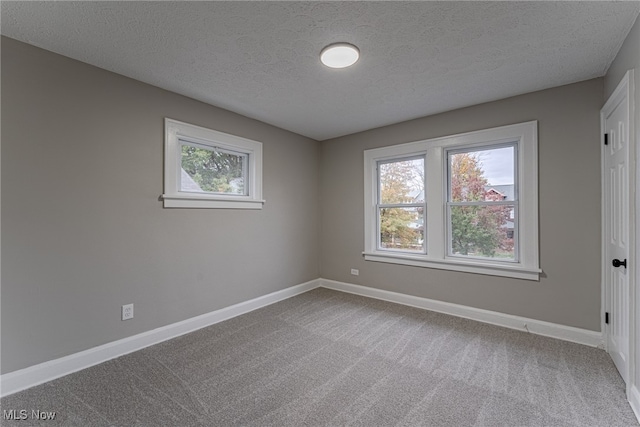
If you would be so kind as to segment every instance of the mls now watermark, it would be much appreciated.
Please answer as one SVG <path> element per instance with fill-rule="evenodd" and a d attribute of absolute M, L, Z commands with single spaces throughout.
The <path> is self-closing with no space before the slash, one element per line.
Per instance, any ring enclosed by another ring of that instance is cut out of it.
<path fill-rule="evenodd" d="M 13 409 L 11 410 L 3 410 L 2 416 L 4 420 L 25 420 L 29 419 L 34 420 L 54 420 L 56 416 L 56 411 L 47 411 L 33 410 L 29 411 L 24 409 L 20 410 Z"/>

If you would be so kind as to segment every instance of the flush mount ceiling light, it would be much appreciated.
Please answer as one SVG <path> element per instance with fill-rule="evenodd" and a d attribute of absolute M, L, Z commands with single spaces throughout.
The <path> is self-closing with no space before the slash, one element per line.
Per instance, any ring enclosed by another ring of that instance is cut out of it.
<path fill-rule="evenodd" d="M 333 68 L 344 68 L 352 65 L 359 60 L 359 49 L 354 45 L 347 43 L 335 43 L 326 47 L 321 51 L 320 58 L 322 63 L 328 67 Z"/>

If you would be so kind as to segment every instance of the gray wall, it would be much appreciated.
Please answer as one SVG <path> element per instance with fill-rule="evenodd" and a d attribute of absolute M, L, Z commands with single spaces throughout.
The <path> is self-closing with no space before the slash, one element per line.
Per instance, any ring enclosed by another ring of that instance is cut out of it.
<path fill-rule="evenodd" d="M 635 91 L 635 130 L 636 152 L 636 194 L 640 191 L 640 172 L 638 168 L 640 164 L 640 16 L 636 21 L 619 52 L 604 78 L 605 90 L 605 102 L 615 89 L 627 70 L 634 69 Z M 635 262 L 636 274 L 636 303 L 635 328 L 636 334 L 635 343 L 636 347 L 635 354 L 635 378 L 631 380 L 636 388 L 640 386 L 640 315 L 636 313 L 640 310 L 640 263 Z M 640 257 L 640 196 L 636 195 L 636 202 L 635 219 L 636 227 L 636 259 Z"/>
<path fill-rule="evenodd" d="M 638 17 L 634 25 L 631 29 L 626 39 L 608 70 L 604 78 L 604 83 L 605 101 L 611 95 L 626 72 L 630 69 L 635 68 L 639 68 L 635 73 L 635 81 L 636 89 L 635 93 L 636 105 L 639 105 L 640 96 L 640 17 Z M 636 113 L 640 116 L 640 108 L 636 108 Z"/>
<path fill-rule="evenodd" d="M 402 123 L 323 142 L 321 148 L 321 246 L 322 256 L 321 271 L 324 278 L 353 283 L 418 296 L 598 331 L 600 327 L 600 176 L 599 111 L 602 105 L 603 83 L 602 78 L 520 96 Z M 361 254 L 363 250 L 363 150 L 373 148 L 521 122 L 539 120 L 539 184 L 540 260 L 544 274 L 539 282 L 364 261 Z M 359 268 L 360 276 L 350 276 L 350 268 Z"/>
<path fill-rule="evenodd" d="M 12 371 L 166 325 L 317 278 L 319 274 L 318 225 L 318 142 L 7 38 L 2 38 L 2 373 Z M 163 122 L 164 116 L 261 141 L 264 149 L 264 209 L 259 211 L 163 209 L 158 197 L 163 191 Z M 119 319 L 121 304 L 135 303 L 135 319 L 124 322 Z"/>

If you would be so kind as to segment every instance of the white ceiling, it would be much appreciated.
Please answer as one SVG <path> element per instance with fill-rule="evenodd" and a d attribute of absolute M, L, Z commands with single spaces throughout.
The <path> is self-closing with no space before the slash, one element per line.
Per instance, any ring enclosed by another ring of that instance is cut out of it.
<path fill-rule="evenodd" d="M 604 75 L 640 11 L 639 2 L 246 2 L 2 2 L 1 34 L 230 110 L 318 140 L 322 140 L 471 105 L 597 77 Z M 319 52 L 328 44 L 342 41 L 353 43 L 361 49 L 361 60 L 351 68 L 340 70 L 327 69 L 319 61 Z"/>

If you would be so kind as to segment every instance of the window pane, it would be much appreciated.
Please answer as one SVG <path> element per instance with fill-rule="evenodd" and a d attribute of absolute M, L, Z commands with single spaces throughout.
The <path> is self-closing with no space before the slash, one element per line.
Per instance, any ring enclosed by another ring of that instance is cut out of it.
<path fill-rule="evenodd" d="M 450 177 L 449 190 L 449 200 L 453 202 L 474 201 L 492 201 L 515 200 L 515 182 L 514 161 L 515 151 L 514 146 L 458 153 L 450 153 L 449 158 Z"/>
<path fill-rule="evenodd" d="M 420 207 L 410 207 L 408 208 L 380 208 L 379 212 L 380 224 L 380 248 L 387 249 L 395 249 L 420 252 L 424 252 L 424 218 L 423 214 L 424 208 Z"/>
<path fill-rule="evenodd" d="M 451 255 L 457 255 L 503 259 L 515 259 L 514 238 L 514 228 L 513 213 L 515 208 L 512 204 L 505 206 L 450 206 L 451 226 Z"/>
<path fill-rule="evenodd" d="M 221 193 L 246 195 L 244 171 L 246 167 L 247 154 L 231 153 L 187 145 L 181 145 L 181 168 L 180 191 Z"/>
<path fill-rule="evenodd" d="M 397 161 L 378 164 L 380 188 L 380 203 L 385 204 L 408 203 L 422 203 L 424 200 L 424 158 Z"/>

